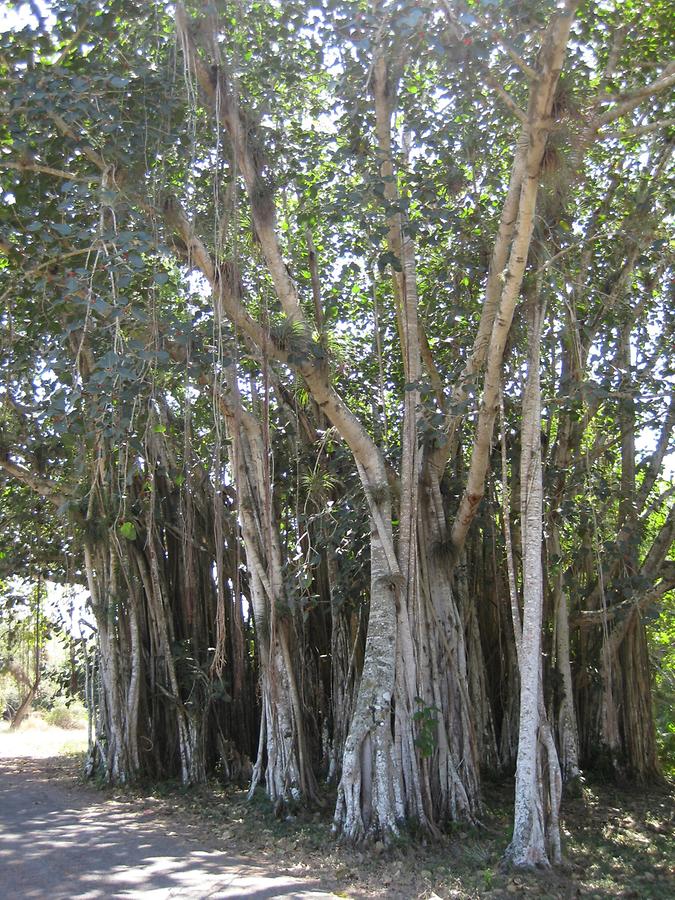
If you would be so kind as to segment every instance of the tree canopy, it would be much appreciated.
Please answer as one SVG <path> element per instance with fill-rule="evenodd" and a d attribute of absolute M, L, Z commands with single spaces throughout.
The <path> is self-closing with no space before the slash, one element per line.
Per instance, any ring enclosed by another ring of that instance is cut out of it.
<path fill-rule="evenodd" d="M 97 624 L 97 725 L 88 765 L 114 781 L 178 775 L 190 784 L 214 773 L 262 786 L 276 806 L 321 802 L 325 780 L 337 787 L 335 826 L 350 841 L 388 840 L 410 824 L 434 836 L 454 820 L 477 821 L 482 773 L 516 774 L 516 821 L 509 857 L 518 866 L 560 861 L 560 794 L 588 768 L 636 780 L 660 777 L 646 626 L 659 617 L 671 628 L 675 576 L 672 453 L 675 421 L 672 225 L 674 34 L 671 3 L 622 3 L 362 0 L 247 0 L 167 4 L 56 2 L 23 5 L 0 39 L 0 273 L 1 321 L 0 575 L 36 573 L 86 585 Z"/>

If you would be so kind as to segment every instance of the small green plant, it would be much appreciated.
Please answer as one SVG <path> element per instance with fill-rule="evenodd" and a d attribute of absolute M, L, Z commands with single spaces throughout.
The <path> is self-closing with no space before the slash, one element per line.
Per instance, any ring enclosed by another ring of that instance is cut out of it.
<path fill-rule="evenodd" d="M 124 521 L 119 527 L 119 532 L 126 540 L 133 541 L 137 538 L 137 532 L 134 523 L 129 521 Z"/>
<path fill-rule="evenodd" d="M 413 720 L 417 727 L 417 736 L 415 740 L 415 745 L 418 749 L 422 757 L 427 758 L 431 757 L 437 745 L 437 734 L 438 720 L 437 715 L 439 711 L 437 707 L 426 705 L 422 698 L 417 697 L 415 701 L 418 707 L 415 713 L 413 713 Z"/>

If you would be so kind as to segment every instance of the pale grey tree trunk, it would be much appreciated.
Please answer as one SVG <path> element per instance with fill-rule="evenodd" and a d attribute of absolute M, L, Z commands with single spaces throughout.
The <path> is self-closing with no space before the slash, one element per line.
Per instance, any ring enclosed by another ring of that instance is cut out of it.
<path fill-rule="evenodd" d="M 125 701 L 128 687 L 124 683 L 116 619 L 118 602 L 116 570 L 117 566 L 116 555 L 112 546 L 93 546 L 86 541 L 84 548 L 86 577 L 97 627 L 97 651 L 99 667 L 99 719 L 95 739 L 97 748 L 104 766 L 106 780 L 115 783 L 126 783 L 135 779 L 139 772 L 138 747 L 129 743 L 137 735 L 136 723 L 126 723 L 127 706 Z M 131 712 L 137 712 L 137 706 L 132 706 Z"/>
<path fill-rule="evenodd" d="M 418 294 L 414 243 L 408 234 L 405 216 L 398 210 L 387 214 L 387 247 L 400 264 L 392 270 L 396 318 L 406 384 L 402 433 L 399 526 L 397 554 L 402 580 L 401 600 L 397 608 L 397 644 L 395 710 L 395 761 L 401 772 L 406 818 L 432 834 L 437 833 L 436 823 L 449 819 L 473 820 L 480 801 L 474 731 L 470 722 L 468 680 L 464 630 L 453 591 L 451 567 L 441 548 L 446 541 L 446 528 L 438 477 L 420 444 L 418 423 L 423 414 L 420 398 L 422 376 L 421 329 L 418 317 Z M 385 201 L 398 207 L 400 198 L 393 158 L 392 118 L 396 103 L 397 86 L 393 63 L 378 46 L 374 56 L 372 77 L 380 167 Z"/>
<path fill-rule="evenodd" d="M 400 577 L 392 576 L 391 564 L 380 537 L 381 521 L 391 521 L 391 508 L 387 491 L 384 497 L 371 499 L 371 507 L 377 505 L 379 510 L 378 521 L 371 524 L 371 599 L 364 665 L 354 710 L 345 746 L 335 814 L 335 827 L 349 840 L 356 843 L 378 838 L 388 841 L 399 832 L 405 813 L 400 769 L 395 759 L 391 722 L 392 702 L 395 686 L 396 638 L 396 606 L 399 601 Z"/>
<path fill-rule="evenodd" d="M 264 774 L 267 795 L 280 811 L 287 804 L 301 800 L 311 803 L 317 800 L 317 788 L 308 753 L 305 734 L 304 706 L 300 693 L 293 649 L 291 614 L 283 583 L 282 558 L 278 526 L 273 520 L 271 484 L 266 474 L 267 461 L 261 423 L 242 405 L 235 368 L 232 364 L 227 371 L 227 395 L 220 398 L 220 405 L 227 421 L 232 444 L 232 460 L 236 486 L 242 535 L 250 577 L 251 594 L 257 638 L 262 708 L 258 755 L 254 766 L 249 795 L 253 795 Z"/>
<path fill-rule="evenodd" d="M 568 598 L 563 584 L 562 561 L 562 550 L 559 537 L 557 523 L 549 523 L 550 533 L 548 540 L 549 550 L 549 557 L 555 569 L 551 576 L 554 611 L 554 647 L 555 667 L 558 674 L 560 684 L 557 708 L 554 712 L 562 776 L 565 783 L 571 783 L 580 776 L 578 729 L 574 704 L 574 694 L 570 653 L 570 636 Z"/>
<path fill-rule="evenodd" d="M 540 339 L 541 312 L 537 309 L 534 313 L 534 324 L 530 331 L 530 347 L 527 382 L 523 401 L 521 435 L 521 520 L 523 559 L 523 602 L 522 633 L 515 638 L 519 647 L 520 695 L 519 737 L 517 762 L 513 837 L 505 857 L 514 865 L 520 867 L 547 866 L 561 861 L 560 836 L 558 823 L 561 783 L 558 758 L 544 707 L 542 673 L 543 571 L 542 566 L 543 516 L 543 471 L 541 453 L 541 434 Z"/>

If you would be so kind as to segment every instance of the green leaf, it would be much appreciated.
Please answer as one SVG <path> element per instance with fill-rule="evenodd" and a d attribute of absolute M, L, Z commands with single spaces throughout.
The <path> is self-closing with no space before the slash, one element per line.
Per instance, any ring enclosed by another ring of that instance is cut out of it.
<path fill-rule="evenodd" d="M 122 537 L 130 541 L 134 541 L 137 536 L 135 525 L 131 521 L 126 521 L 119 527 L 119 531 Z"/>

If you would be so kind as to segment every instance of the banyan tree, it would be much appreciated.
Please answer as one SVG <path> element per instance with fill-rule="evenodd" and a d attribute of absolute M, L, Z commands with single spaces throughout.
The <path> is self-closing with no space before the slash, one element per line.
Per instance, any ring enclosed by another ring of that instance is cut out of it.
<path fill-rule="evenodd" d="M 0 39 L 2 231 L 0 464 L 8 549 L 17 538 L 12 513 L 34 500 L 50 506 L 49 530 L 65 549 L 60 555 L 32 545 L 26 557 L 88 590 L 98 641 L 90 702 L 95 725 L 87 766 L 112 782 L 176 776 L 189 785 L 216 775 L 264 791 L 277 808 L 335 802 L 335 830 L 352 842 L 387 841 L 411 825 L 434 837 L 453 821 L 476 822 L 481 814 L 481 777 L 517 774 L 514 834 L 506 855 L 518 866 L 560 861 L 559 806 L 565 790 L 588 768 L 635 780 L 659 778 L 646 624 L 673 600 L 675 508 L 667 476 L 675 414 L 668 184 L 672 177 L 672 12 L 668 5 L 453 2 L 248 0 L 167 4 L 85 2 L 21 6 Z"/>

